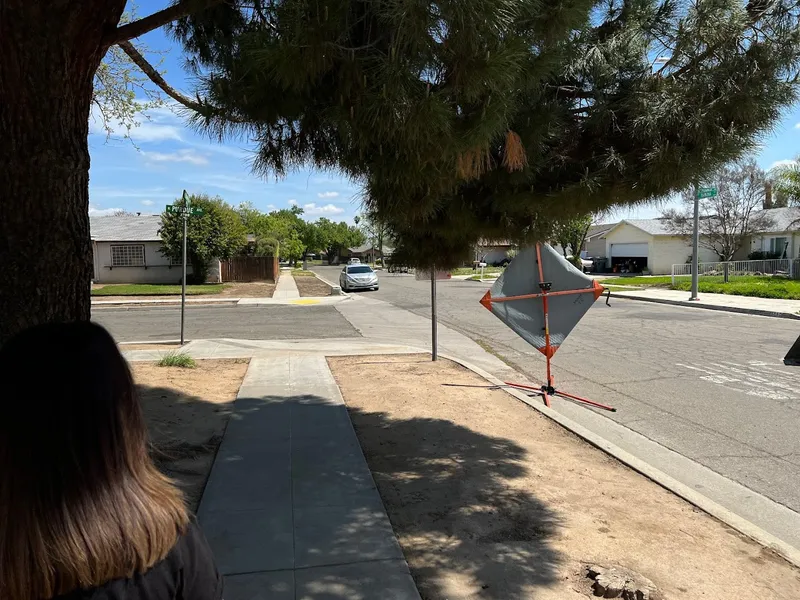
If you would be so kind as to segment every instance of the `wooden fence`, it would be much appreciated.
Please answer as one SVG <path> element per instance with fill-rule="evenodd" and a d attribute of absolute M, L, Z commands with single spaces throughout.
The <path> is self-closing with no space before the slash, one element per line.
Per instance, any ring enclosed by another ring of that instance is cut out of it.
<path fill-rule="evenodd" d="M 279 266 L 277 257 L 237 257 L 226 261 L 220 261 L 221 273 L 221 278 L 222 282 L 246 282 L 263 281 L 276 282 L 279 271 Z"/>

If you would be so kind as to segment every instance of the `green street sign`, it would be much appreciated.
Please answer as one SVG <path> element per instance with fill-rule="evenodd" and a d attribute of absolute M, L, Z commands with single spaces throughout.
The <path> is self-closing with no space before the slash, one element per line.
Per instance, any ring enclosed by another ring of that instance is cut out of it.
<path fill-rule="evenodd" d="M 709 198 L 717 196 L 717 187 L 703 187 L 697 189 L 697 198 L 700 199 Z"/>
<path fill-rule="evenodd" d="M 204 212 L 202 208 L 198 207 L 192 207 L 190 210 L 190 214 L 193 216 L 199 216 L 203 215 Z"/>
<path fill-rule="evenodd" d="M 179 211 L 179 207 L 172 205 L 167 205 L 166 208 L 166 212 L 169 214 L 177 214 Z"/>

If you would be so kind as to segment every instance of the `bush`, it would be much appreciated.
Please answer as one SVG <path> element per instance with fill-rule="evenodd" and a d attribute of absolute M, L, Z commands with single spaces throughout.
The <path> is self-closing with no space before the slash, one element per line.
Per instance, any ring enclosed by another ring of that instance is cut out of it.
<path fill-rule="evenodd" d="M 758 250 L 752 252 L 748 254 L 748 260 L 765 260 L 780 259 L 783 253 L 777 252 L 773 252 Z"/>
<path fill-rule="evenodd" d="M 172 351 L 163 356 L 156 365 L 163 367 L 196 368 L 197 364 L 193 358 L 187 354 L 179 352 Z"/>

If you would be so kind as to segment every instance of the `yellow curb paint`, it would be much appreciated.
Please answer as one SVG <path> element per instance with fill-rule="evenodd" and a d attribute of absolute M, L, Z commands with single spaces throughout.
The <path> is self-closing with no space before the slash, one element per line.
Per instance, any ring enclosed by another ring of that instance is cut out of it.
<path fill-rule="evenodd" d="M 291 301 L 291 304 L 300 305 L 310 305 L 319 304 L 320 302 L 319 300 L 315 299 L 302 299 L 298 300 L 295 300 Z"/>

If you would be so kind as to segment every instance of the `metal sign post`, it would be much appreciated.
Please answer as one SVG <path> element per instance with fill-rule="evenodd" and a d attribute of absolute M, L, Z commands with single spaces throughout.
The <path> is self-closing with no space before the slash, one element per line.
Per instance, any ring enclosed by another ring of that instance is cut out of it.
<path fill-rule="evenodd" d="M 432 353 L 431 351 L 432 361 L 437 361 L 438 355 L 438 334 L 437 319 L 436 296 L 436 274 L 435 265 L 430 268 L 431 294 L 431 309 L 432 331 Z"/>
<path fill-rule="evenodd" d="M 694 203 L 693 228 L 693 235 L 692 246 L 693 250 L 692 257 L 692 276 L 690 301 L 698 301 L 699 275 L 699 199 L 715 197 L 717 193 L 716 187 L 696 187 L 696 191 Z"/>
<path fill-rule="evenodd" d="M 183 220 L 182 261 L 181 302 L 180 345 L 185 345 L 185 311 L 186 289 L 187 270 L 188 220 L 189 216 L 201 216 L 204 210 L 200 207 L 192 207 L 188 193 L 184 190 L 182 196 L 182 202 L 181 206 L 169 205 L 165 208 L 168 214 L 180 214 Z"/>

